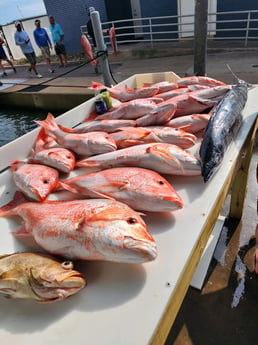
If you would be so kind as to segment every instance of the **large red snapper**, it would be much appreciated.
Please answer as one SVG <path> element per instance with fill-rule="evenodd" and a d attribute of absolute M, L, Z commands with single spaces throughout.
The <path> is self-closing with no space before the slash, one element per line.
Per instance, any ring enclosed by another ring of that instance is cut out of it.
<path fill-rule="evenodd" d="M 174 210 L 183 207 L 183 201 L 170 184 L 161 176 L 157 173 L 147 169 L 132 167 L 122 167 L 109 169 L 98 172 L 80 176 L 61 181 L 59 189 L 69 190 L 74 193 L 81 194 L 93 198 L 112 198 L 125 203 L 134 209 L 144 211 L 165 212 Z"/>
<path fill-rule="evenodd" d="M 158 94 L 173 90 L 178 88 L 178 86 L 176 82 L 163 81 L 161 82 L 151 84 L 149 83 L 144 83 L 143 87 L 150 87 L 150 86 L 154 87 L 158 87 Z"/>
<path fill-rule="evenodd" d="M 173 97 L 159 104 L 159 106 L 170 103 L 174 104 L 176 106 L 176 110 L 174 116 L 174 117 L 193 114 L 202 112 L 207 109 L 215 106 L 229 90 L 231 88 L 228 86 L 217 86 L 190 92 L 181 94 L 175 97 Z"/>
<path fill-rule="evenodd" d="M 65 148 L 59 147 L 46 148 L 49 144 L 49 136 L 47 136 L 43 128 L 42 128 L 39 133 L 35 142 L 34 146 L 30 152 L 30 157 L 28 161 L 30 163 L 34 163 L 43 164 L 55 168 L 61 172 L 68 173 L 74 169 L 75 161 L 75 157 L 73 153 Z"/>
<path fill-rule="evenodd" d="M 202 90 L 211 87 L 211 86 L 195 84 L 192 84 L 186 87 L 182 87 L 172 90 L 158 94 L 157 96 L 163 99 L 164 101 L 176 96 L 194 91 Z"/>
<path fill-rule="evenodd" d="M 166 126 L 170 126 L 176 128 L 181 129 L 187 132 L 192 133 L 196 133 L 200 131 L 206 127 L 208 123 L 211 116 L 210 112 L 209 114 L 197 114 L 187 115 L 175 118 L 175 119 L 172 118 L 167 124 L 166 122 Z"/>
<path fill-rule="evenodd" d="M 124 148 L 136 145 L 155 142 L 161 142 L 168 143 L 180 146 L 182 148 L 188 148 L 192 146 L 196 143 L 196 138 L 192 133 L 188 133 L 183 130 L 175 128 L 162 126 L 150 126 L 148 127 L 129 127 L 121 128 L 121 131 L 111 134 L 115 140 L 118 148 Z"/>
<path fill-rule="evenodd" d="M 60 171 L 60 172 L 67 173 L 71 172 L 74 168 L 75 162 L 75 158 L 74 154 L 70 151 L 64 148 L 49 148 L 51 149 L 46 149 L 38 152 L 34 154 L 28 159 L 28 163 L 36 163 L 46 165 L 54 168 Z"/>
<path fill-rule="evenodd" d="M 103 132 L 98 132 L 82 133 L 78 134 L 72 133 L 70 128 L 66 128 L 57 124 L 55 119 L 53 115 L 49 113 L 45 121 L 34 121 L 44 128 L 47 134 L 53 137 L 59 144 L 68 149 L 71 150 L 77 154 L 82 155 L 89 156 L 102 153 L 109 152 L 116 150 L 116 145 L 114 141 L 111 136 L 107 133 Z"/>
<path fill-rule="evenodd" d="M 60 301 L 76 293 L 86 286 L 86 281 L 83 275 L 73 269 L 73 263 L 70 261 L 61 262 L 50 256 L 34 253 L 14 253 L 0 256 L 0 293 L 5 294 L 5 297 L 12 298 L 24 298 L 33 299 L 42 303 Z"/>
<path fill-rule="evenodd" d="M 58 181 L 59 174 L 57 170 L 47 166 L 39 164 L 29 164 L 22 162 L 17 161 L 11 164 L 11 169 L 13 177 L 14 183 L 25 195 L 34 200 L 41 201 L 45 200 L 47 197 L 56 186 Z"/>
<path fill-rule="evenodd" d="M 179 88 L 183 87 L 187 87 L 187 86 L 196 84 L 210 86 L 210 87 L 217 86 L 222 86 L 226 85 L 225 83 L 216 79 L 210 77 L 204 76 L 187 76 L 189 77 L 184 77 L 177 80 L 176 82 Z"/>
<path fill-rule="evenodd" d="M 116 35 L 114 26 L 112 26 L 109 30 L 109 37 L 112 48 L 113 48 L 114 56 L 117 56 L 117 48 Z"/>
<path fill-rule="evenodd" d="M 136 126 L 142 127 L 140 126 L 158 125 L 162 125 L 169 121 L 174 115 L 176 111 L 176 105 L 172 104 L 173 103 L 164 104 L 164 102 L 157 104 L 157 108 L 146 114 L 136 119 Z"/>
<path fill-rule="evenodd" d="M 140 263 L 150 261 L 155 259 L 157 254 L 156 244 L 139 213 L 138 213 L 125 204 L 115 200 L 103 199 L 76 200 L 68 201 L 46 201 L 42 203 L 32 202 L 24 202 L 24 198 L 20 192 L 17 192 L 13 200 L 8 204 L 0 208 L 0 217 L 21 217 L 24 223 L 23 226 L 14 233 L 19 236 L 32 236 L 38 245 L 50 253 L 71 259 L 102 260 L 130 263 Z"/>
<path fill-rule="evenodd" d="M 81 39 L 81 43 L 84 55 L 90 60 L 89 62 L 95 66 L 97 63 L 97 62 L 94 58 L 93 54 L 92 47 L 86 35 L 82 34 Z"/>
<path fill-rule="evenodd" d="M 153 170 L 159 173 L 189 176 L 201 175 L 201 168 L 200 161 L 193 155 L 176 145 L 164 143 L 151 143 L 147 144 L 138 145 L 127 148 L 118 150 L 117 151 L 79 160 L 77 162 L 76 167 L 93 168 L 101 170 L 113 167 L 129 166 L 140 167 Z"/>
<path fill-rule="evenodd" d="M 126 120 L 118 119 L 116 120 L 97 120 L 84 123 L 83 123 L 76 127 L 72 129 L 74 134 L 75 133 L 83 133 L 95 131 L 103 131 L 107 133 L 111 133 L 117 131 L 120 127 L 124 127 L 129 126 L 134 127 L 137 123 L 133 120 Z"/>
<path fill-rule="evenodd" d="M 136 99 L 134 100 L 122 103 L 109 111 L 101 115 L 97 116 L 97 119 L 99 120 L 110 119 L 108 120 L 115 119 L 129 119 L 133 120 L 138 118 L 148 113 L 157 108 L 157 106 L 155 102 L 149 99 Z"/>
<path fill-rule="evenodd" d="M 126 102 L 132 100 L 134 100 L 140 98 L 145 98 L 152 97 L 158 93 L 159 88 L 154 86 L 138 88 L 139 89 L 132 89 L 126 86 L 125 85 L 124 90 L 113 87 L 112 88 L 108 88 L 104 85 L 100 83 L 96 82 L 92 82 L 92 87 L 90 88 L 101 89 L 106 88 L 109 92 L 112 97 L 122 102 Z"/>
<path fill-rule="evenodd" d="M 186 87 L 187 88 L 181 88 L 175 89 L 161 93 L 158 96 L 164 100 L 164 101 L 169 99 L 173 97 L 175 97 L 181 94 L 188 93 L 189 91 L 190 90 Z"/>

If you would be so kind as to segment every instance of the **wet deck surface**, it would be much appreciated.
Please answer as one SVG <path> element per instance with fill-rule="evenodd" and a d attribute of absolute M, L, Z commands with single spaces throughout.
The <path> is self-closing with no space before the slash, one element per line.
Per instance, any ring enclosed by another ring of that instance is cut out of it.
<path fill-rule="evenodd" d="M 257 223 L 257 197 L 258 193 L 256 171 L 258 160 L 258 141 L 256 140 L 249 173 L 248 189 L 244 206 L 244 212 L 241 222 L 231 219 L 226 219 L 225 223 L 211 262 L 202 291 L 190 287 L 168 337 L 165 345 L 216 345 L 220 344 L 231 345 L 247 345 L 256 344 L 258 337 L 257 333 L 258 315 L 257 311 L 258 299 L 258 277 L 254 271 L 254 255 L 256 247 L 255 234 Z M 222 212 L 226 216 L 228 209 L 227 200 Z"/>

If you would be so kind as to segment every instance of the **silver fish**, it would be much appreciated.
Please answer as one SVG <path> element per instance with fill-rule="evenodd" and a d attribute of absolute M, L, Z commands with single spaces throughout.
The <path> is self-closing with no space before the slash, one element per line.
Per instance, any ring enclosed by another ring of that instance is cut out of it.
<path fill-rule="evenodd" d="M 204 183 L 208 181 L 223 160 L 224 154 L 239 128 L 242 121 L 242 115 L 241 113 L 245 105 L 247 98 L 248 87 L 246 82 L 239 80 L 238 84 L 233 85 L 231 89 L 214 109 L 205 131 L 203 140 L 200 149 L 200 155 L 202 170 L 202 175 L 204 179 Z"/>

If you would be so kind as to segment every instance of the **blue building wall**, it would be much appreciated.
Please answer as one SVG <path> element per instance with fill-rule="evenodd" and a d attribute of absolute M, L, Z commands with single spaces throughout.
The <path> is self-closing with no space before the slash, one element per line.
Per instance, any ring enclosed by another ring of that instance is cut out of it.
<path fill-rule="evenodd" d="M 88 18 L 88 8 L 92 6 L 99 11 L 101 20 L 103 22 L 112 20 L 107 15 L 105 0 L 43 0 L 47 11 L 47 15 L 53 15 L 58 23 L 62 26 L 65 34 L 65 43 L 68 54 L 76 54 L 82 52 L 80 40 L 81 37 L 80 26 L 86 25 Z M 141 17 L 173 16 L 177 16 L 177 0 L 140 0 L 141 12 Z M 258 0 L 217 0 L 217 12 L 251 10 L 258 10 Z M 168 35 L 156 34 L 155 39 L 177 38 L 177 34 L 171 33 L 178 30 L 176 23 L 174 26 L 165 26 L 163 31 L 172 31 Z M 220 20 L 245 19 L 247 16 L 239 15 L 231 15 L 223 16 L 218 15 L 217 19 Z M 217 29 L 226 28 L 231 29 L 237 25 L 229 21 L 229 23 L 217 23 Z M 238 37 L 243 35 L 243 31 L 232 31 L 228 30 L 227 37 L 233 36 Z M 251 28 L 255 28 L 251 35 L 258 37 L 258 28 L 257 23 L 251 23 Z M 159 26 L 159 27 L 152 29 L 157 32 L 162 30 L 160 26 L 164 21 L 160 19 L 153 22 Z M 246 26 L 246 22 L 236 24 L 240 27 L 245 28 Z M 215 38 L 223 35 L 218 32 L 217 31 Z M 177 22 L 177 18 L 171 20 L 172 24 Z M 258 14 L 252 16 L 252 18 L 258 18 Z M 223 36 L 226 36 L 224 31 Z M 119 0 L 113 0 L 114 2 Z"/>
<path fill-rule="evenodd" d="M 88 8 L 91 6 L 95 7 L 95 9 L 99 11 L 100 15 L 101 21 L 107 21 L 106 10 L 105 5 L 103 0 L 83 1 L 85 0 L 44 0 L 45 8 L 46 6 L 47 15 L 53 15 L 55 19 L 61 26 L 64 32 L 65 37 L 64 42 L 68 54 L 76 54 L 81 52 L 81 42 L 80 44 L 81 35 L 80 26 L 87 24 L 88 18 Z"/>
<path fill-rule="evenodd" d="M 142 17 L 166 16 L 170 16 L 177 15 L 177 2 L 176 0 L 170 1 L 172 0 L 164 0 L 160 1 L 154 0 L 142 0 L 140 1 L 141 7 L 141 11 Z"/>
<path fill-rule="evenodd" d="M 237 23 L 230 22 L 228 23 L 217 23 L 217 29 L 227 29 L 230 31 L 220 33 L 218 30 L 216 37 L 226 36 L 231 37 L 243 37 L 245 34 L 245 29 L 247 25 L 246 18 L 247 20 L 247 14 L 232 14 L 222 15 L 222 14 L 217 16 L 217 20 L 239 20 L 241 19 L 245 21 Z M 230 12 L 239 11 L 258 10 L 258 0 L 246 0 L 248 1 L 240 0 L 217 0 L 217 12 Z M 256 29 L 250 32 L 250 36 L 257 37 L 258 35 L 258 22 L 250 22 L 250 28 Z M 251 19 L 258 19 L 258 13 L 254 13 L 251 15 Z M 233 31 L 229 29 L 237 27 L 242 28 L 244 29 L 239 31 Z"/>
<path fill-rule="evenodd" d="M 154 0 L 140 0 L 141 8 L 141 13 L 142 17 L 169 16 L 177 16 L 177 1 L 165 0 L 160 1 Z M 179 36 L 172 31 L 178 31 L 178 25 L 174 25 L 161 27 L 159 25 L 164 23 L 164 20 L 160 19 L 156 20 L 152 23 L 159 26 L 155 29 L 155 26 L 152 31 L 170 31 L 172 32 L 165 35 L 163 34 L 157 34 L 153 37 L 156 39 L 163 39 L 176 38 Z M 171 24 L 177 23 L 177 18 L 171 20 Z"/>

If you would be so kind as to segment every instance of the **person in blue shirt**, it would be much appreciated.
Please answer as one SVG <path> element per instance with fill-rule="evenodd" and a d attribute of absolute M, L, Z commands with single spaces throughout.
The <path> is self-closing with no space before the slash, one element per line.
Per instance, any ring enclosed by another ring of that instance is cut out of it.
<path fill-rule="evenodd" d="M 55 48 L 55 51 L 59 59 L 60 63 L 60 67 L 65 67 L 67 64 L 67 59 L 66 50 L 63 41 L 64 37 L 64 33 L 61 27 L 58 23 L 56 23 L 54 18 L 53 16 L 49 16 L 50 29 Z"/>
<path fill-rule="evenodd" d="M 14 37 L 16 45 L 20 46 L 21 49 L 23 53 L 29 62 L 30 66 L 28 70 L 29 72 L 33 71 L 36 75 L 38 78 L 42 78 L 42 75 L 38 73 L 37 69 L 36 68 L 36 57 L 35 52 L 29 38 L 28 34 L 23 30 L 22 29 L 20 20 L 15 22 L 16 31 L 14 35 Z"/>
<path fill-rule="evenodd" d="M 54 70 L 51 65 L 50 56 L 50 49 L 52 49 L 52 44 L 46 30 L 43 28 L 41 28 L 40 20 L 36 18 L 35 23 L 36 28 L 33 32 L 34 38 L 37 45 L 40 49 L 43 57 L 46 59 L 46 63 L 48 67 L 49 72 L 53 74 Z"/>

